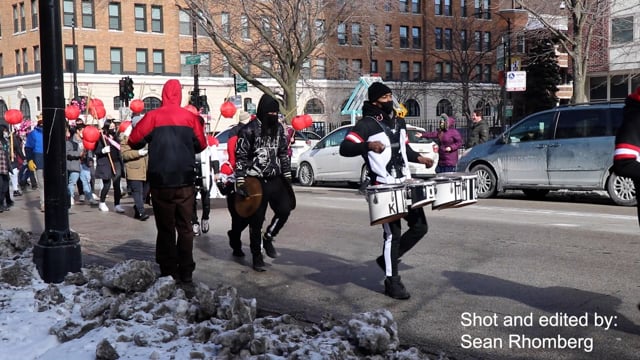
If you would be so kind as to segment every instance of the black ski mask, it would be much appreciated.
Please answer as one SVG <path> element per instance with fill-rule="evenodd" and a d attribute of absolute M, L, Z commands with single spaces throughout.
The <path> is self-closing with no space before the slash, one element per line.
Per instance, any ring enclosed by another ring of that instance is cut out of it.
<path fill-rule="evenodd" d="M 257 108 L 256 114 L 258 119 L 262 122 L 263 126 L 263 130 L 272 130 L 268 132 L 273 132 L 273 130 L 277 129 L 278 123 L 278 119 L 279 105 L 277 101 L 272 97 L 266 94 L 264 94 L 260 99 Z M 270 113 L 276 113 L 274 114 L 268 114 Z"/>

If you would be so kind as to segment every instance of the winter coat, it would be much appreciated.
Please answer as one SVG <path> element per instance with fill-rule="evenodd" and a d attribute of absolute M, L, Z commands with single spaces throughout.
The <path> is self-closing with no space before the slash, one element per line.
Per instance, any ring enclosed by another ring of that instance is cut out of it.
<path fill-rule="evenodd" d="M 67 171 L 72 172 L 80 172 L 81 169 L 80 162 L 82 150 L 81 146 L 71 137 L 66 140 L 66 163 Z"/>
<path fill-rule="evenodd" d="M 44 169 L 44 155 L 43 151 L 44 147 L 43 142 L 43 126 L 36 126 L 32 131 L 28 133 L 27 138 L 25 144 L 25 151 L 27 160 L 32 160 L 35 162 L 37 169 Z"/>
<path fill-rule="evenodd" d="M 489 139 L 489 124 L 484 120 L 477 122 L 473 122 L 470 128 L 470 131 L 468 147 L 473 147 L 473 146 L 481 144 L 485 142 Z"/>
<path fill-rule="evenodd" d="M 146 181 L 146 174 L 148 166 L 148 155 L 140 156 L 139 151 L 131 148 L 128 143 L 128 137 L 123 134 L 121 142 L 121 154 L 124 162 L 126 178 L 128 180 L 133 180 Z"/>
<path fill-rule="evenodd" d="M 291 173 L 290 158 L 287 153 L 288 145 L 283 126 L 277 125 L 277 134 L 275 137 L 262 135 L 262 123 L 258 118 L 243 126 L 239 129 L 236 147 L 236 178 L 242 178 L 249 176 L 253 176 L 263 178 L 268 178 Z"/>
<path fill-rule="evenodd" d="M 613 169 L 617 175 L 627 177 L 633 179 L 637 187 L 640 182 L 640 96 L 635 93 L 628 96 L 625 101 L 625 106 L 623 112 L 623 122 L 616 135 Z M 640 194 L 640 191 L 636 191 L 636 195 Z"/>
<path fill-rule="evenodd" d="M 199 153 L 207 147 L 204 131 L 198 115 L 194 114 L 180 106 L 182 99 L 182 88 L 179 80 L 171 79 L 165 83 L 162 93 L 162 106 L 146 113 L 133 129 L 127 143 L 134 149 L 139 149 L 148 144 L 148 157 L 147 180 L 152 188 L 165 188 L 191 186 L 195 185 L 195 154 Z"/>
<path fill-rule="evenodd" d="M 111 179 L 122 175 L 122 160 L 120 150 L 114 145 L 107 140 L 108 135 L 103 135 L 98 141 L 94 152 L 96 157 L 96 161 L 95 178 L 100 179 Z M 110 147 L 110 152 L 105 154 L 101 152 L 105 145 L 105 140 Z"/>
<path fill-rule="evenodd" d="M 445 131 L 439 130 L 437 135 L 439 142 L 439 159 L 438 166 L 456 166 L 458 161 L 458 151 L 463 145 L 463 141 L 460 133 L 455 128 L 455 119 L 449 116 L 448 123 L 448 127 Z M 449 151 L 444 150 L 448 147 L 452 148 Z"/>

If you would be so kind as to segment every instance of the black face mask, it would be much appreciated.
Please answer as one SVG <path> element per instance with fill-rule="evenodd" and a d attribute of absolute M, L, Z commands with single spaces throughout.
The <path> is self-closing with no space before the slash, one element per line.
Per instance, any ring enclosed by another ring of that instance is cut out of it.
<path fill-rule="evenodd" d="M 382 110 L 386 112 L 387 113 L 391 113 L 393 110 L 393 101 L 389 101 L 387 102 L 383 102 L 379 103 L 381 106 Z"/>
<path fill-rule="evenodd" d="M 268 115 L 265 115 L 264 123 L 266 127 L 271 128 L 273 128 L 277 126 L 278 122 L 278 115 L 272 115 L 266 114 Z"/>

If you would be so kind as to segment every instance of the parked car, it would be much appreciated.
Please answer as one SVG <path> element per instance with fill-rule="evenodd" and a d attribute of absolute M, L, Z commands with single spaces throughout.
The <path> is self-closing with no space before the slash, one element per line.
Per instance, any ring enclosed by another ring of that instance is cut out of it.
<path fill-rule="evenodd" d="M 218 146 L 218 155 L 220 163 L 221 164 L 228 160 L 227 149 L 227 143 L 232 130 L 237 124 L 231 126 L 215 135 L 215 136 L 219 143 Z"/>
<path fill-rule="evenodd" d="M 498 137 L 469 149 L 458 162 L 458 171 L 474 173 L 478 175 L 478 197 L 485 198 L 495 196 L 498 192 L 510 189 L 522 190 L 528 197 L 539 198 L 543 197 L 551 190 L 606 190 L 611 198 L 616 204 L 630 206 L 635 205 L 635 190 L 630 179 L 617 176 L 612 170 L 616 131 L 622 123 L 624 103 L 612 104 L 568 105 L 536 113 L 524 118 Z"/>
<path fill-rule="evenodd" d="M 300 155 L 297 176 L 301 185 L 306 186 L 311 186 L 317 182 L 347 182 L 357 186 L 367 179 L 368 173 L 362 156 L 352 157 L 344 157 L 339 154 L 339 148 L 347 133 L 352 129 L 353 125 L 346 125 L 336 129 L 324 137 L 313 147 Z M 412 176 L 424 178 L 435 176 L 435 168 L 438 161 L 438 152 L 437 144 L 431 140 L 420 137 L 416 134 L 426 131 L 424 129 L 407 125 L 409 144 L 412 149 L 434 160 L 434 165 L 428 169 L 424 164 L 408 163 Z"/>
<path fill-rule="evenodd" d="M 295 177 L 297 173 L 300 155 L 304 152 L 311 148 L 320 141 L 321 137 L 314 132 L 310 131 L 306 131 L 295 131 L 294 137 L 295 141 L 291 145 L 292 152 L 291 161 L 291 165 L 292 175 Z"/>

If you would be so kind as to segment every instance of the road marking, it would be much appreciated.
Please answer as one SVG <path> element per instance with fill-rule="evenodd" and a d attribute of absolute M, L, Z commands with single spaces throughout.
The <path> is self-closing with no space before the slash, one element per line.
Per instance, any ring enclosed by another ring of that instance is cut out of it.
<path fill-rule="evenodd" d="M 497 207 L 493 207 L 474 205 L 473 208 L 484 210 L 512 212 L 530 213 L 542 215 L 553 215 L 564 216 L 583 217 L 588 218 L 592 217 L 602 219 L 602 218 L 624 220 L 637 220 L 637 216 L 620 215 L 600 213 L 579 212 L 538 209 L 513 208 Z"/>

